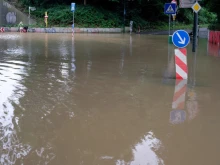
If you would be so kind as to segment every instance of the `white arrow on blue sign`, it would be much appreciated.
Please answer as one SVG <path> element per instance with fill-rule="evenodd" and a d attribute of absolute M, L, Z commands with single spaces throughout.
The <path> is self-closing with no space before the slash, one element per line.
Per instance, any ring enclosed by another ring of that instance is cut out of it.
<path fill-rule="evenodd" d="M 75 10 L 75 3 L 71 3 L 71 11 L 74 12 Z"/>
<path fill-rule="evenodd" d="M 167 14 L 176 14 L 177 6 L 175 3 L 165 3 L 164 8 L 164 13 Z"/>
<path fill-rule="evenodd" d="M 172 41 L 175 46 L 179 48 L 183 48 L 187 46 L 189 44 L 190 40 L 190 38 L 188 32 L 187 32 L 183 30 L 178 30 L 174 32 L 172 36 Z"/>

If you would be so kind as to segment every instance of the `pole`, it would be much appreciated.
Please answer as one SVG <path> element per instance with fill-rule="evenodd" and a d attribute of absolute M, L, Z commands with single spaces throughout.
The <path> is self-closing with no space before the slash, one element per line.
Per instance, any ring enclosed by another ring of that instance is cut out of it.
<path fill-rule="evenodd" d="M 73 12 L 73 20 L 72 33 L 72 37 L 74 34 L 74 10 Z"/>
<path fill-rule="evenodd" d="M 196 46 L 197 40 L 198 26 L 198 13 L 194 12 L 194 18 L 193 33 L 193 39 L 192 48 L 192 52 L 196 52 Z"/>
<path fill-rule="evenodd" d="M 124 6 L 123 19 L 123 31 L 125 34 L 125 16 L 126 12 L 125 5 L 125 0 L 124 1 Z"/>
<path fill-rule="evenodd" d="M 196 81 L 196 67 L 197 61 L 196 63 L 197 59 L 197 54 L 195 51 L 194 55 L 193 66 L 193 82 L 192 83 L 193 87 L 195 87 Z"/>
<path fill-rule="evenodd" d="M 30 26 L 30 5 L 29 7 L 29 11 L 28 22 Z"/>
<path fill-rule="evenodd" d="M 194 18 L 193 33 L 193 39 L 192 48 L 192 52 L 196 52 L 196 48 L 197 44 L 196 46 L 197 42 L 198 30 L 198 13 L 194 12 Z M 198 2 L 198 0 L 195 1 Z"/>
<path fill-rule="evenodd" d="M 171 33 L 171 15 L 169 13 L 169 37 Z"/>

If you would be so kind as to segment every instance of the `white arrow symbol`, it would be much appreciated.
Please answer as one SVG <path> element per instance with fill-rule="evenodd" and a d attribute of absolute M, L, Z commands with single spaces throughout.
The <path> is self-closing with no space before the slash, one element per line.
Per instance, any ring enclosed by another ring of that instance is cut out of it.
<path fill-rule="evenodd" d="M 179 43 L 181 44 L 185 44 L 186 37 L 185 39 L 185 36 L 183 40 L 182 38 L 178 32 L 176 33 L 180 40 Z"/>

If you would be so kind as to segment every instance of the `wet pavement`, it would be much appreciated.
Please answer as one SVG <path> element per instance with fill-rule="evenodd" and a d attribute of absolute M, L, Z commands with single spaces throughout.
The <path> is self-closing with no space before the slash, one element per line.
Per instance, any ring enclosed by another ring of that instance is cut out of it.
<path fill-rule="evenodd" d="M 173 57 L 174 47 L 167 44 L 167 36 L 140 35 L 136 34 L 129 35 L 119 34 L 76 34 L 73 39 L 70 34 L 2 33 L 0 37 L 0 145 L 0 164 L 5 165 L 74 165 L 180 165 L 217 165 L 220 161 L 218 154 L 220 150 L 219 134 L 220 122 L 219 100 L 220 94 L 220 79 L 218 75 L 220 68 L 219 47 L 208 44 L 206 39 L 200 39 L 198 43 L 198 50 L 196 54 L 191 53 L 191 45 L 188 46 L 188 61 L 189 77 L 188 81 L 176 81 L 172 78 L 174 68 Z M 181 93 L 177 92 L 181 86 Z"/>

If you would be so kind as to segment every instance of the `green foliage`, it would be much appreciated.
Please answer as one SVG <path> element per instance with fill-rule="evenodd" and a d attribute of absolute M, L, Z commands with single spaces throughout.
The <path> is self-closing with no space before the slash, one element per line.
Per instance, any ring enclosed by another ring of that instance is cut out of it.
<path fill-rule="evenodd" d="M 78 26 L 83 27 L 119 27 L 121 23 L 120 18 L 117 14 L 110 11 L 105 10 L 102 8 L 96 8 L 92 6 L 86 5 L 88 6 L 79 6 L 81 5 L 77 6 L 77 9 L 75 13 L 75 20 Z"/>
<path fill-rule="evenodd" d="M 215 21 L 216 21 L 217 17 L 217 15 L 213 13 L 208 11 L 206 8 L 202 8 L 199 12 L 199 23 L 202 24 L 206 24 L 211 23 Z"/>
<path fill-rule="evenodd" d="M 86 5 L 88 6 L 78 5 L 77 4 L 77 8 L 74 14 L 74 20 L 75 26 L 80 27 L 119 27 L 121 23 L 120 18 L 117 14 L 118 13 L 113 13 L 109 11 L 105 10 L 101 8 L 96 8 L 92 6 Z M 41 8 L 32 13 L 37 19 L 39 23 L 40 22 L 43 24 L 45 11 L 47 11 L 48 15 L 48 25 L 55 26 L 71 26 L 73 18 L 73 14 L 70 10 L 70 6 L 64 5 L 61 5 L 57 6 L 51 6 L 47 9 L 45 8 Z"/>
<path fill-rule="evenodd" d="M 125 20 L 125 26 L 129 26 L 130 20 L 134 21 L 134 28 L 136 29 L 140 27 L 142 30 L 147 29 L 153 29 L 167 26 L 168 16 L 163 13 L 164 3 L 170 2 L 170 0 L 108 0 L 87 0 L 87 5 L 83 5 L 84 0 L 75 0 L 76 6 L 76 10 L 74 14 L 75 19 L 75 27 L 122 27 L 124 23 L 124 7 L 126 11 Z M 26 8 L 26 13 L 29 5 L 37 7 L 36 11 L 32 12 L 32 16 L 36 16 L 35 17 L 37 21 L 37 26 L 45 27 L 44 19 L 44 15 L 47 10 L 48 14 L 48 26 L 71 26 L 73 14 L 70 10 L 70 6 L 71 0 L 19 0 Z M 215 1 L 215 5 L 208 0 L 204 0 L 200 3 L 203 7 L 199 13 L 199 24 L 208 24 L 212 22 L 217 20 L 217 16 L 220 16 L 220 11 L 218 7 L 219 0 L 212 0 Z M 177 15 L 176 22 L 180 24 L 192 25 L 194 17 L 192 9 L 179 9 Z M 208 9 L 217 13 L 217 14 L 211 13 Z"/>
<path fill-rule="evenodd" d="M 216 13 L 217 17 L 217 22 L 220 23 L 220 1 L 218 0 L 204 0 L 204 2 L 205 2 L 208 9 L 213 12 Z"/>

